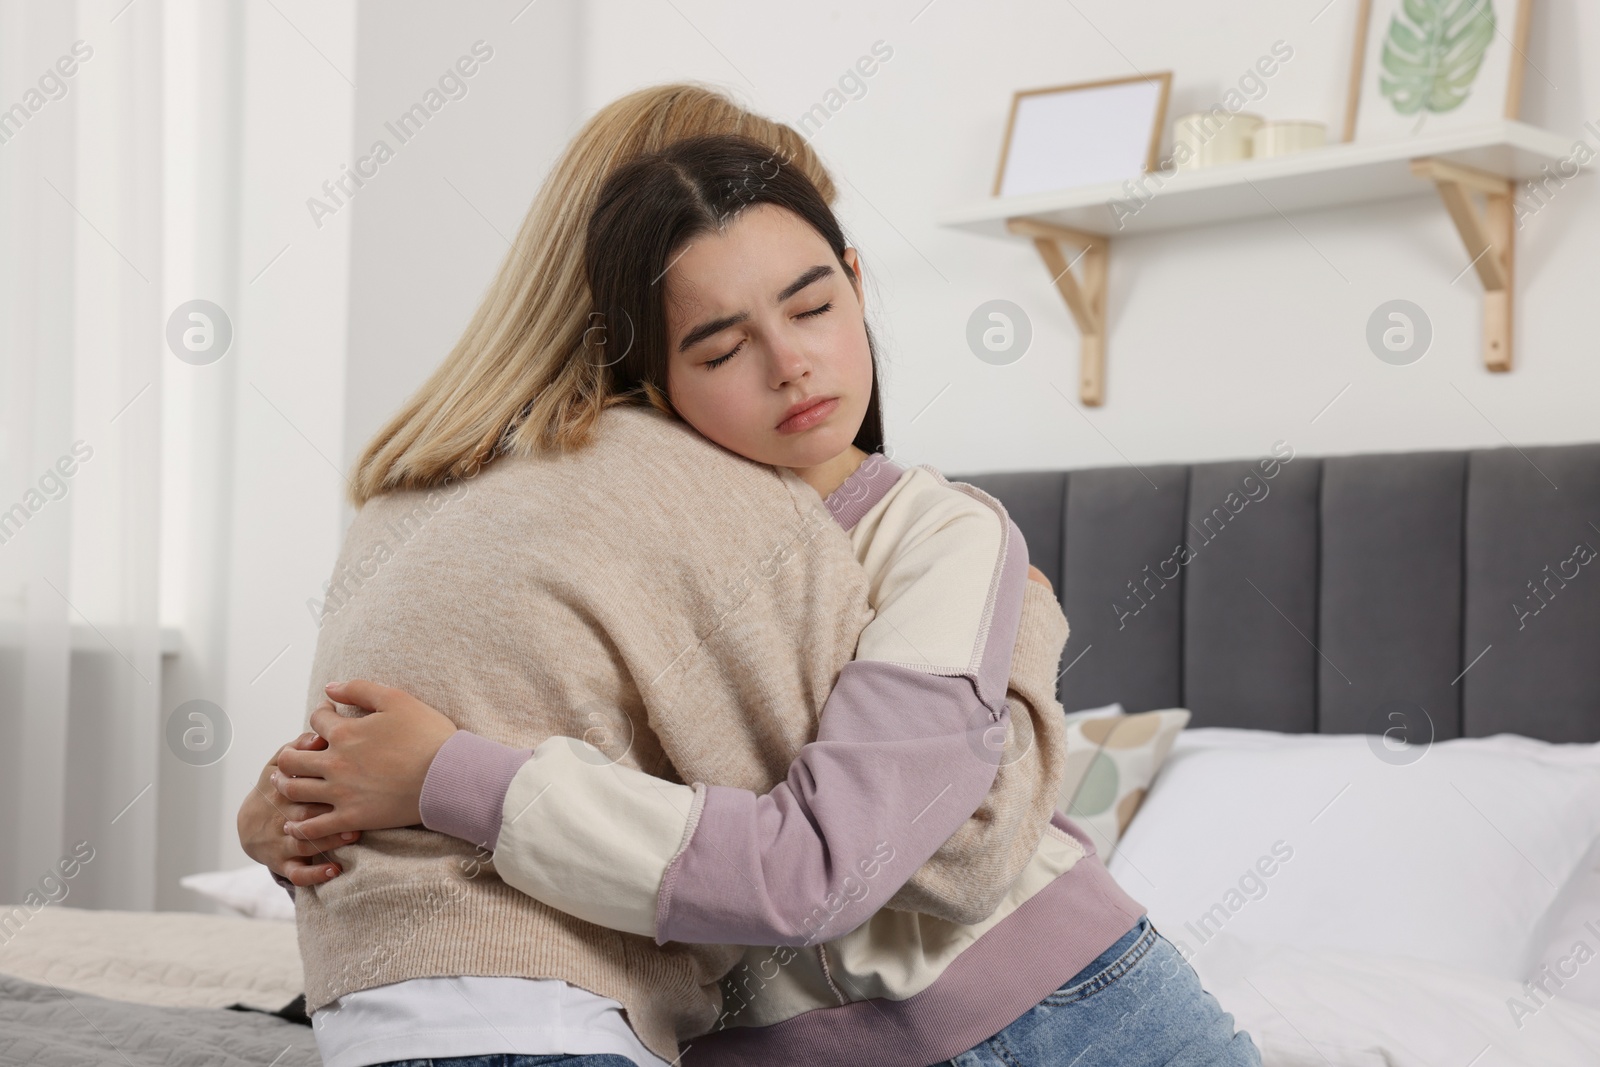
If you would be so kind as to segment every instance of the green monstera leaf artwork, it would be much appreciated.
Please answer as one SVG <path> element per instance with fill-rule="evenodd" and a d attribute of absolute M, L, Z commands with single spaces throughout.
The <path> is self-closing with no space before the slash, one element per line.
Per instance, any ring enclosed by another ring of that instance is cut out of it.
<path fill-rule="evenodd" d="M 1393 16 L 1382 48 L 1379 92 L 1389 100 L 1399 115 L 1418 115 L 1413 134 L 1419 131 L 1428 115 L 1449 112 L 1461 106 L 1470 95 L 1487 50 L 1496 34 L 1496 16 L 1492 0 L 1404 0 Z"/>

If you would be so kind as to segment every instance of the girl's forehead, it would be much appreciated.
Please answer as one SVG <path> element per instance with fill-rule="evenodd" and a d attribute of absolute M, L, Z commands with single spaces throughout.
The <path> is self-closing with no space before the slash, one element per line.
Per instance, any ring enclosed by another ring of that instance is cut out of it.
<path fill-rule="evenodd" d="M 747 233 L 743 235 L 720 237 L 707 234 L 695 238 L 670 256 L 661 278 L 669 304 L 688 305 L 720 302 L 736 290 L 741 301 L 752 295 L 770 300 L 801 271 L 818 261 L 818 248 L 807 244 L 761 240 L 759 234 Z"/>
<path fill-rule="evenodd" d="M 717 227 L 692 239 L 689 245 L 706 245 L 714 254 L 727 255 L 747 254 L 756 249 L 769 258 L 774 250 L 792 249 L 799 256 L 828 245 L 820 234 L 800 216 L 786 208 L 768 203 L 758 203 L 721 217 Z"/>

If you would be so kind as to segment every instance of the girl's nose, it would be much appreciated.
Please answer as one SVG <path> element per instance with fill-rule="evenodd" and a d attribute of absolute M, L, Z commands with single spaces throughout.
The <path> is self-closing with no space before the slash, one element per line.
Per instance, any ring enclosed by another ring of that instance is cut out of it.
<path fill-rule="evenodd" d="M 810 372 L 811 360 L 800 346 L 781 339 L 771 347 L 770 362 L 774 388 L 780 388 L 784 385 L 798 380 Z"/>

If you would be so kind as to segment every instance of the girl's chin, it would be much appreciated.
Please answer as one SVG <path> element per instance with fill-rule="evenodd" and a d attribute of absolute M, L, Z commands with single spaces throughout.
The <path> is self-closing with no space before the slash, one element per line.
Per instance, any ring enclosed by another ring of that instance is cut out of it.
<path fill-rule="evenodd" d="M 813 453 L 809 452 L 786 459 L 772 465 L 788 467 L 797 470 L 804 470 L 822 467 L 840 459 L 850 446 L 847 442 L 836 449 L 828 449 L 821 453 Z"/>

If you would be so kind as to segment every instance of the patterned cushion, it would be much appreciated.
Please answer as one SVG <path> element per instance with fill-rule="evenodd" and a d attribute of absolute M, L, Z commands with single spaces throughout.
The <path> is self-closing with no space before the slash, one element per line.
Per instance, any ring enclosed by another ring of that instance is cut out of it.
<path fill-rule="evenodd" d="M 1188 724 L 1191 714 L 1187 709 L 1176 708 L 1126 715 L 1068 716 L 1067 765 L 1057 808 L 1090 835 L 1103 862 L 1109 862 L 1118 842 L 1136 813 L 1179 732 Z"/>

